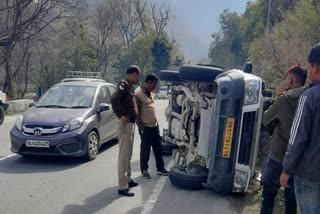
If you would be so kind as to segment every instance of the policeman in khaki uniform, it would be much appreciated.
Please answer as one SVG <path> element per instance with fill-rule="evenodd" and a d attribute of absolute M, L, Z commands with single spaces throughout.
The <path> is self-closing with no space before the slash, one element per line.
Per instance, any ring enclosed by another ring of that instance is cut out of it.
<path fill-rule="evenodd" d="M 118 134 L 119 142 L 118 172 L 118 177 L 119 187 L 118 194 L 131 197 L 135 194 L 128 189 L 139 185 L 131 179 L 131 169 L 130 162 L 132 154 L 134 137 L 134 128 L 135 122 L 137 115 L 137 108 L 134 96 L 133 85 L 138 83 L 139 80 L 140 70 L 137 66 L 131 65 L 127 70 L 127 76 L 126 80 L 122 80 L 118 85 L 117 91 L 113 94 L 111 98 L 111 102 L 113 109 L 119 120 Z"/>

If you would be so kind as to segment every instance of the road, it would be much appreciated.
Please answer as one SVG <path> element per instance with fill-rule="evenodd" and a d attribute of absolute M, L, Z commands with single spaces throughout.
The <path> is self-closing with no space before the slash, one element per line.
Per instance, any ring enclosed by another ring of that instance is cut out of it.
<path fill-rule="evenodd" d="M 134 198 L 120 197 L 117 193 L 117 163 L 118 147 L 115 143 L 104 146 L 96 160 L 88 162 L 75 158 L 23 158 L 10 152 L 10 143 L 9 132 L 15 121 L 16 116 L 8 116 L 0 129 L 0 214 L 55 214 L 60 213 L 67 214 L 112 213 L 119 214 L 124 213 L 128 214 L 143 213 L 161 214 L 166 213 L 184 214 L 189 213 L 214 214 L 245 213 L 242 207 L 235 206 L 234 197 L 220 195 L 208 190 L 198 191 L 188 191 L 177 188 L 171 184 L 167 177 L 160 177 L 156 175 L 154 159 L 151 156 L 150 173 L 153 179 L 149 180 L 143 179 L 139 171 L 139 138 L 136 132 L 132 164 L 133 177 L 140 185 L 132 190 L 136 194 Z M 167 101 L 162 100 L 156 102 L 159 123 L 162 128 L 166 126 L 164 111 L 167 105 Z M 170 164 L 170 157 L 165 157 L 166 164 Z"/>

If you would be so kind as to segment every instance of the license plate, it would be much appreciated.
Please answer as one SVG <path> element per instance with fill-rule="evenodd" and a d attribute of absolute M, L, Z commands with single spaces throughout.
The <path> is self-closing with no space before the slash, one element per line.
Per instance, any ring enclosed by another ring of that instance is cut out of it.
<path fill-rule="evenodd" d="M 231 154 L 232 143 L 233 137 L 234 126 L 235 122 L 235 118 L 229 118 L 227 119 L 227 123 L 226 125 L 224 138 L 223 151 L 222 157 L 225 158 L 230 158 Z"/>
<path fill-rule="evenodd" d="M 29 147 L 34 147 L 45 148 L 49 148 L 50 146 L 50 145 L 49 141 L 35 140 L 27 140 L 26 142 L 26 146 Z"/>

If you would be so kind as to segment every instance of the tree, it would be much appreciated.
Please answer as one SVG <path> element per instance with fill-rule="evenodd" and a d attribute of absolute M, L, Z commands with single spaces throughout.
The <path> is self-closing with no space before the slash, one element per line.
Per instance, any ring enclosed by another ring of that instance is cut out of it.
<path fill-rule="evenodd" d="M 166 27 L 170 19 L 170 10 L 164 5 L 161 6 L 163 7 L 158 7 L 157 4 L 153 3 L 155 4 L 151 4 L 152 16 L 153 24 L 155 33 L 159 36 L 164 36 L 165 30 Z"/>
<path fill-rule="evenodd" d="M 136 40 L 129 51 L 125 52 L 125 54 L 119 56 L 117 61 L 118 62 L 114 63 L 114 69 L 115 67 L 118 71 L 118 75 L 119 74 L 116 78 L 117 81 L 125 77 L 125 74 L 127 67 L 133 64 L 139 66 L 142 72 L 141 77 L 143 80 L 145 76 L 153 71 L 152 58 L 152 53 L 151 51 L 154 39 L 156 38 L 155 34 L 149 34 L 144 36 L 143 36 Z"/>
<path fill-rule="evenodd" d="M 13 87 L 12 80 L 16 75 L 18 73 L 11 73 L 15 66 L 12 62 L 12 55 L 17 43 L 31 40 L 38 34 L 57 20 L 62 18 L 71 14 L 71 10 L 66 13 L 67 9 L 75 6 L 72 0 L 40 0 L 42 1 L 27 0 L 23 1 L 19 0 L 2 0 L 0 3 L 0 42 L 4 47 L 1 49 L 2 55 L 0 64 L 4 64 L 5 74 L 5 80 L 3 86 L 3 91 L 7 93 L 11 99 L 13 96 Z"/>
<path fill-rule="evenodd" d="M 211 60 L 212 64 L 221 65 L 229 68 L 240 67 L 244 63 L 245 59 L 243 55 L 242 48 L 242 38 L 240 22 L 240 16 L 236 13 L 229 10 L 225 10 L 220 16 L 220 22 L 221 28 L 220 32 L 212 34 L 213 41 L 210 45 L 209 52 L 209 57 Z"/>
<path fill-rule="evenodd" d="M 97 4 L 94 8 L 91 14 L 92 32 L 91 31 L 93 43 L 97 58 L 97 62 L 96 66 L 94 70 L 101 73 L 103 77 L 106 77 L 107 72 L 110 62 L 114 56 L 118 53 L 119 49 L 121 49 L 122 45 L 121 40 L 119 40 L 119 33 L 116 28 L 117 26 L 117 18 L 114 14 L 113 10 L 110 6 L 113 0 L 106 0 Z"/>
<path fill-rule="evenodd" d="M 167 37 L 161 36 L 163 37 L 158 37 L 154 39 L 151 51 L 152 52 L 153 60 L 153 67 L 155 72 L 154 73 L 158 75 L 161 69 L 162 70 L 167 69 L 171 62 L 171 56 L 172 44 L 170 44 L 170 42 Z"/>
<path fill-rule="evenodd" d="M 313 0 L 305 0 L 297 3 L 293 9 L 286 12 L 283 17 L 283 20 L 275 25 L 271 30 L 269 35 L 264 35 L 250 44 L 250 54 L 252 57 L 252 61 L 255 67 L 255 72 L 262 77 L 270 82 L 274 88 L 279 88 L 283 86 L 283 80 L 287 68 L 297 64 L 307 65 L 306 59 L 311 47 L 319 42 L 320 38 L 320 30 L 318 26 L 320 19 L 320 5 L 314 4 Z"/>

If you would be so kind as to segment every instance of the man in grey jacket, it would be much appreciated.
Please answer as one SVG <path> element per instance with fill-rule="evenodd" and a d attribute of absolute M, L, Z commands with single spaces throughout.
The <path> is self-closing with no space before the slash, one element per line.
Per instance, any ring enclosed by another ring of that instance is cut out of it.
<path fill-rule="evenodd" d="M 280 182 L 283 187 L 288 187 L 288 181 L 290 176 L 294 175 L 295 185 L 295 191 L 298 205 L 302 214 L 320 214 L 320 132 L 319 127 L 320 129 L 320 43 L 311 50 L 308 58 L 309 66 L 308 72 L 309 74 L 309 78 L 312 83 L 311 87 L 303 93 L 299 101 L 296 113 L 291 130 L 289 143 L 283 163 L 283 172 L 280 178 Z"/>

